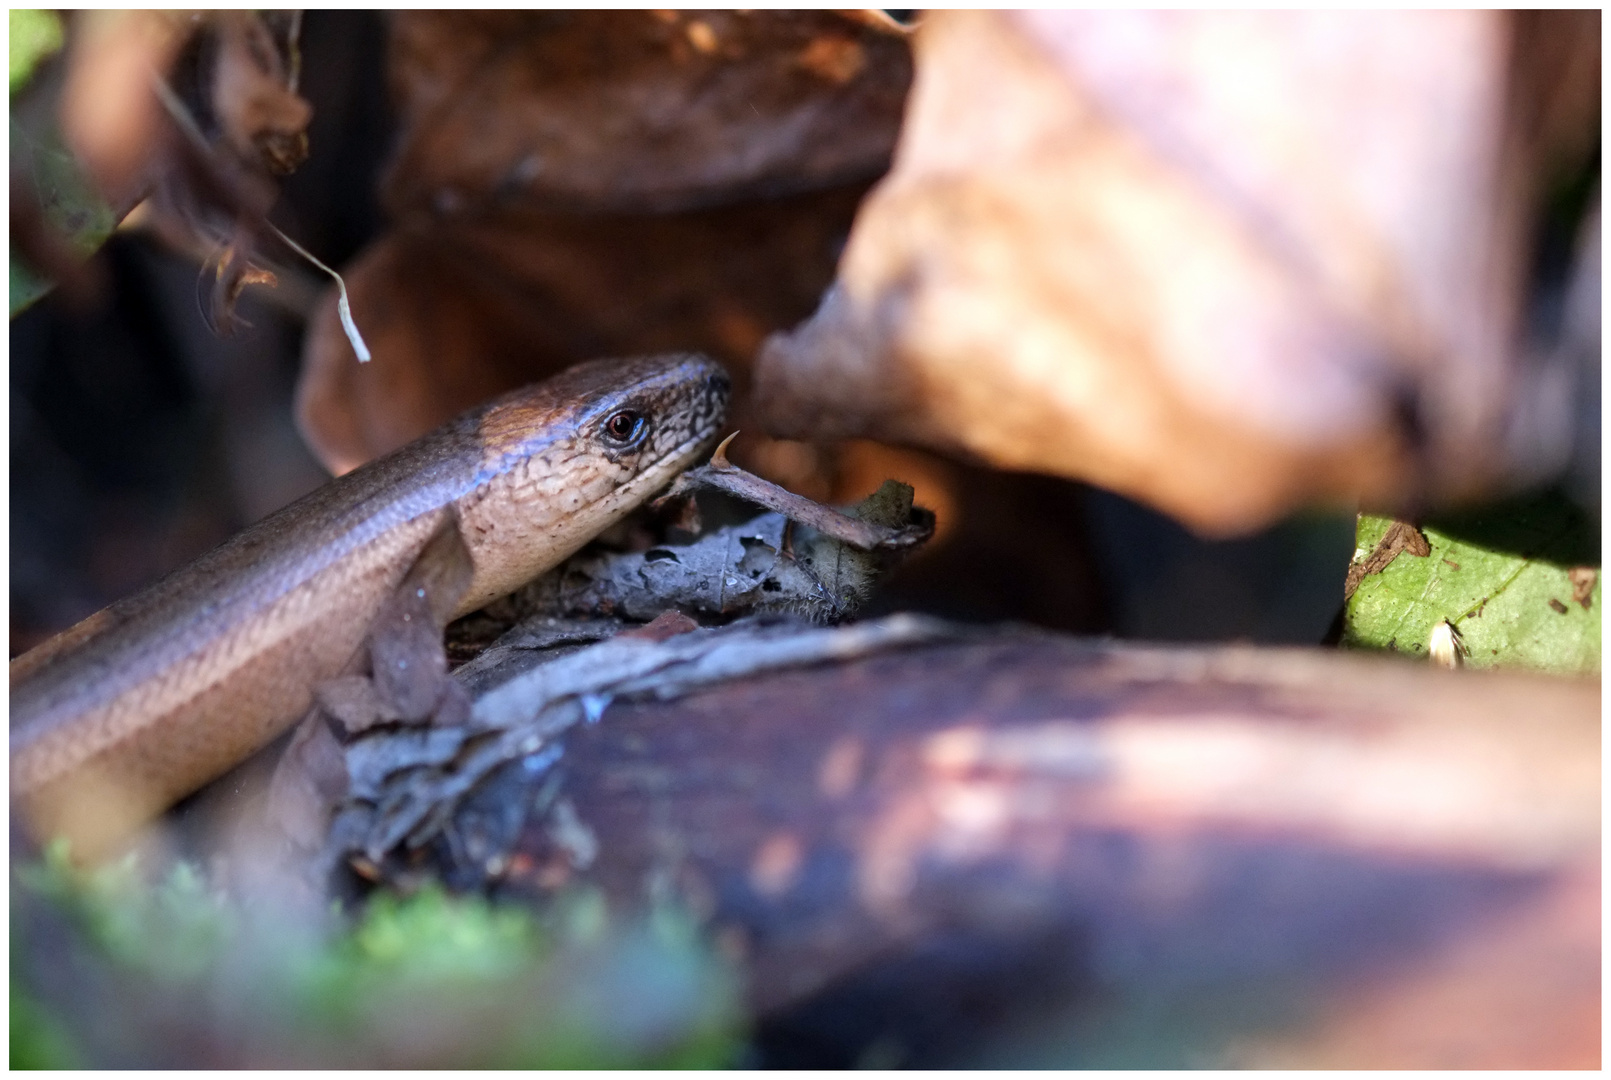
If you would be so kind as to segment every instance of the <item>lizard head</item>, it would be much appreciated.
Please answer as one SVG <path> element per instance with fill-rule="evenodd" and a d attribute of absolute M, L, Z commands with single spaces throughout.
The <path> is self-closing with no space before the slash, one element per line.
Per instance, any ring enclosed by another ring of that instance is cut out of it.
<path fill-rule="evenodd" d="M 578 364 L 544 383 L 516 391 L 483 407 L 475 422 L 482 449 L 482 482 L 458 504 L 465 536 L 477 566 L 476 582 L 464 604 L 478 606 L 558 563 L 660 490 L 710 448 L 724 423 L 732 385 L 723 367 L 699 354 L 672 354 Z"/>

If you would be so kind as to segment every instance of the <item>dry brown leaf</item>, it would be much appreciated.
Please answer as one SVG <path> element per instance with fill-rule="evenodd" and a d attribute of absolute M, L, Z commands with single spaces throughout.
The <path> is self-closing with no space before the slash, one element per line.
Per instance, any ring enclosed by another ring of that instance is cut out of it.
<path fill-rule="evenodd" d="M 232 12 L 218 15 L 218 57 L 214 66 L 210 102 L 224 138 L 243 160 L 258 160 L 271 172 L 281 175 L 291 173 L 305 160 L 308 152 L 306 129 L 312 118 L 312 107 L 295 92 L 288 63 L 265 23 L 255 15 Z"/>
<path fill-rule="evenodd" d="M 1530 209 L 1541 174 L 1579 135 L 1583 78 L 1556 79 L 1537 108 L 1554 119 L 1520 141 L 1528 49 L 1579 55 L 1594 38 L 1515 33 L 1505 13 L 936 13 L 917 34 L 918 70 L 895 169 L 867 200 L 841 263 L 839 282 L 810 323 L 768 345 L 756 367 L 758 404 L 773 434 L 798 438 L 860 436 L 927 446 L 1011 467 L 1090 480 L 1162 507 L 1207 534 L 1249 531 L 1308 501 L 1408 506 L 1472 495 L 1559 464 L 1507 449 L 1506 434 L 1519 411 L 1537 428 L 1568 421 L 1533 401 L 1549 388 L 1519 370 L 1515 348 Z"/>
<path fill-rule="evenodd" d="M 749 358 L 767 334 L 806 317 L 832 276 L 835 245 L 848 226 L 865 186 L 852 187 L 674 215 L 573 215 L 511 209 L 450 222 L 411 219 L 371 246 L 345 272 L 354 312 L 375 359 L 358 365 L 339 325 L 332 296 L 327 295 L 309 326 L 296 410 L 304 435 L 326 465 L 337 474 L 397 447 L 486 398 L 592 357 L 680 349 L 702 350 L 726 363 L 742 386 Z"/>
<path fill-rule="evenodd" d="M 695 347 L 724 360 L 744 387 L 749 360 L 766 335 L 805 318 L 828 282 L 857 201 L 889 161 L 912 68 L 905 30 L 884 19 L 831 12 L 406 12 L 392 21 L 390 75 L 404 130 L 382 188 L 398 226 L 361 255 L 347 273 L 353 308 L 376 362 L 356 365 L 328 301 L 309 327 L 297 411 L 305 436 L 328 466 L 338 473 L 402 444 L 479 400 L 592 356 Z M 814 467 L 787 478 L 822 486 Z M 746 451 L 765 458 L 770 441 L 757 438 Z"/>
<path fill-rule="evenodd" d="M 682 209 L 753 196 L 814 189 L 875 177 L 887 167 L 912 69 L 905 31 L 893 24 L 829 11 L 658 11 L 408 11 L 393 16 L 390 77 L 404 122 L 404 133 L 383 187 L 387 203 L 396 215 L 421 207 L 446 211 L 493 202 L 633 211 Z"/>

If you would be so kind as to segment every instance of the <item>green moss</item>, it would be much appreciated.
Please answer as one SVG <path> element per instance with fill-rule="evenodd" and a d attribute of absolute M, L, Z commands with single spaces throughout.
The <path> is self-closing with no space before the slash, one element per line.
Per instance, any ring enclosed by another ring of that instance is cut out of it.
<path fill-rule="evenodd" d="M 42 862 L 19 870 L 16 882 L 73 925 L 102 995 L 129 1002 L 121 1017 L 136 1045 L 117 1045 L 120 1058 L 162 1062 L 163 1047 L 140 1041 L 161 1038 L 141 1018 L 181 1016 L 222 1044 L 240 1047 L 245 1062 L 304 1067 L 374 1066 L 552 1068 L 718 1067 L 734 1059 L 741 1034 L 736 979 L 705 945 L 693 921 L 667 908 L 642 918 L 611 920 L 598 893 L 578 889 L 547 906 L 543 913 L 428 889 L 406 898 L 378 894 L 356 919 L 319 930 L 276 920 L 273 912 L 240 910 L 183 863 L 154 885 L 143 883 L 133 860 L 88 873 L 75 870 L 58 846 Z M 17 959 L 27 949 L 26 929 L 13 923 L 13 1064 L 18 1067 L 72 1064 L 90 1056 L 74 1046 L 97 1046 L 24 986 Z"/>

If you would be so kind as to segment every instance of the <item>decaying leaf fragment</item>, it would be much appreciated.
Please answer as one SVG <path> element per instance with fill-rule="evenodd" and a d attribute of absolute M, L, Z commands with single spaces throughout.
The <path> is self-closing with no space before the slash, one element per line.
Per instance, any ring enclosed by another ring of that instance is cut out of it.
<path fill-rule="evenodd" d="M 60 283 L 71 301 L 79 302 L 94 294 L 97 271 L 85 262 L 147 190 L 146 162 L 153 144 L 160 142 L 156 106 L 143 82 L 132 94 L 127 83 L 151 69 L 165 69 L 184 36 L 178 17 L 150 12 L 80 12 L 70 22 L 70 44 L 64 57 L 45 66 L 30 83 L 13 89 L 10 120 L 11 256 L 10 308 L 13 315 Z"/>
<path fill-rule="evenodd" d="M 1575 567 L 1568 572 L 1568 578 L 1572 587 L 1572 599 L 1586 610 L 1590 608 L 1594 592 L 1598 583 L 1598 567 Z"/>
<path fill-rule="evenodd" d="M 646 621 L 670 609 L 713 620 L 746 614 L 791 613 L 818 622 L 836 623 L 852 616 L 867 598 L 883 559 L 846 549 L 842 543 L 808 528 L 794 528 L 784 515 L 771 512 L 742 525 L 721 529 L 686 546 L 661 545 L 640 553 L 581 555 L 522 590 L 513 600 L 523 609 L 568 616 L 599 613 Z"/>
<path fill-rule="evenodd" d="M 292 172 L 308 157 L 307 127 L 312 118 L 312 107 L 297 94 L 295 62 L 300 13 L 289 14 L 292 25 L 285 27 L 285 43 L 278 42 L 263 19 L 232 14 L 219 19 L 209 101 L 222 138 L 242 160 L 258 160 L 272 173 L 283 176 Z"/>
<path fill-rule="evenodd" d="M 192 20 L 178 13 L 138 12 L 87 12 L 69 26 L 68 73 L 60 101 L 60 122 L 67 142 L 106 198 L 115 205 L 130 209 L 150 187 L 156 157 L 163 149 L 165 124 L 161 107 L 150 89 L 151 73 L 167 73 L 196 26 Z"/>
<path fill-rule="evenodd" d="M 680 475 L 670 491 L 657 504 L 702 487 L 712 488 L 775 511 L 862 552 L 905 550 L 925 542 L 934 532 L 933 514 L 921 511 L 913 514 L 911 486 L 890 479 L 851 513 L 845 514 L 801 496 L 731 464 L 724 453 L 736 434 L 719 445 L 707 465 L 691 469 Z"/>
<path fill-rule="evenodd" d="M 1403 552 L 1422 558 L 1431 555 L 1431 549 L 1425 536 L 1416 526 L 1407 522 L 1393 521 L 1367 555 L 1352 561 L 1346 575 L 1344 592 L 1345 600 L 1352 597 L 1360 582 L 1367 576 L 1381 572 Z"/>
<path fill-rule="evenodd" d="M 279 13 L 268 16 L 230 12 L 202 25 L 176 57 L 173 74 L 155 78 L 153 88 L 169 122 L 168 163 L 158 174 L 152 204 L 157 226 L 180 247 L 211 246 L 208 268 L 214 276 L 208 318 L 216 333 L 230 334 L 242 326 L 234 311 L 246 285 L 274 282 L 274 276 L 261 265 L 262 252 L 286 241 L 266 217 L 278 196 L 278 177 L 293 171 L 307 156 L 306 129 L 313 111 L 294 86 L 300 15 Z"/>

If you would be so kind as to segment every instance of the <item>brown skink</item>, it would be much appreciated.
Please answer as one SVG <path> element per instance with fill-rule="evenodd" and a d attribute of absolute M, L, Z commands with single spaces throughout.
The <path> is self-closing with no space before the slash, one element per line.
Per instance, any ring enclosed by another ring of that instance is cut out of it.
<path fill-rule="evenodd" d="M 690 466 L 710 444 L 724 419 L 730 382 L 718 364 L 699 355 L 677 355 L 587 363 L 480 407 L 408 446 L 332 481 L 135 596 L 120 601 L 11 662 L 11 792 L 36 837 L 67 835 L 81 854 L 97 850 L 248 757 L 293 724 L 310 707 L 313 685 L 340 672 L 362 642 L 371 620 L 432 536 L 455 516 L 475 571 L 457 614 L 470 613 L 560 562 Z"/>

